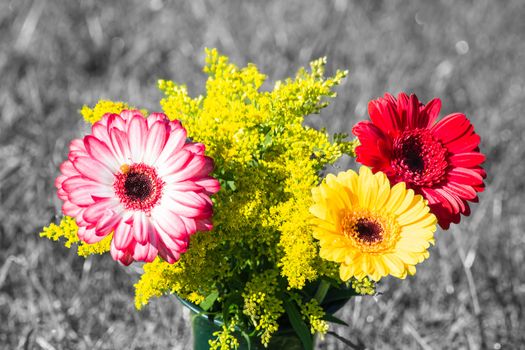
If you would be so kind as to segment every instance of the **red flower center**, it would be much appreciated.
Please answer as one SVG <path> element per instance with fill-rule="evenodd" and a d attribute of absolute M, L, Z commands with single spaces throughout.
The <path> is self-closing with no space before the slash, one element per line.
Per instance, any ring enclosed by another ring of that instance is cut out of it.
<path fill-rule="evenodd" d="M 115 192 L 126 209 L 131 210 L 139 210 L 149 212 L 158 202 L 162 195 L 162 190 L 164 183 L 158 176 L 156 170 L 152 167 L 141 163 L 129 166 L 124 164 L 121 168 L 122 172 L 117 174 L 114 184 L 114 188 Z"/>
<path fill-rule="evenodd" d="M 393 148 L 392 168 L 398 177 L 398 181 L 405 181 L 408 185 L 413 184 L 417 186 L 432 186 L 440 182 L 444 179 L 448 165 L 446 157 L 447 151 L 440 142 L 433 137 L 429 130 L 424 129 L 405 130 L 401 135 L 394 139 Z"/>

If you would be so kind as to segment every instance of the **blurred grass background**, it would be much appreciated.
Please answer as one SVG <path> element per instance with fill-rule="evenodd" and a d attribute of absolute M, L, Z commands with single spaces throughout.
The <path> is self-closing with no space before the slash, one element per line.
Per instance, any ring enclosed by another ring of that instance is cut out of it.
<path fill-rule="evenodd" d="M 417 1 L 222 1 L 200 0 L 172 2 L 159 0 L 138 1 L 1 0 L 0 11 L 0 349 L 190 349 L 189 314 L 168 296 L 154 301 L 141 313 L 133 309 L 133 286 L 141 268 L 122 268 L 106 256 L 83 259 L 59 244 L 38 238 L 38 232 L 59 214 L 53 182 L 70 140 L 88 130 L 77 113 L 83 104 L 93 105 L 100 98 L 122 100 L 149 110 L 159 110 L 156 80 L 163 77 L 187 84 L 193 95 L 204 92 L 203 47 L 216 47 L 240 66 L 253 61 L 269 78 L 268 88 L 317 57 L 328 56 L 328 72 L 349 68 L 350 74 L 334 103 L 319 116 L 310 117 L 310 123 L 327 128 L 331 132 L 349 132 L 356 121 L 366 118 L 366 102 L 386 92 L 415 92 L 425 102 L 437 95 L 443 102 L 442 116 L 459 110 L 471 118 L 482 138 L 482 149 L 487 155 L 487 189 L 471 216 L 447 232 L 439 232 L 430 259 L 418 267 L 418 274 L 403 281 L 388 279 L 379 286 L 382 296 L 353 299 L 338 315 L 351 326 L 332 328 L 339 334 L 374 349 L 525 349 L 525 237 L 524 233 L 525 154 L 525 4 L 524 0 Z M 328 336 L 317 344 L 319 349 L 343 349 L 345 345 Z"/>

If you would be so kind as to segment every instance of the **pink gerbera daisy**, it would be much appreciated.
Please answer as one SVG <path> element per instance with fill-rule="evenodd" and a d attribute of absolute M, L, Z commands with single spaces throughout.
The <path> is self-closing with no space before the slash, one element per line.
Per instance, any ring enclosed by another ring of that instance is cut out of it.
<path fill-rule="evenodd" d="M 151 262 L 158 255 L 171 264 L 187 249 L 190 235 L 197 231 L 211 230 L 212 203 L 209 196 L 219 190 L 219 184 L 217 180 L 209 176 L 213 169 L 213 160 L 204 155 L 204 144 L 187 142 L 186 131 L 178 121 L 170 121 L 164 114 L 155 113 L 146 118 L 138 111 L 130 110 L 115 114 L 107 114 L 92 126 L 92 135 L 71 141 L 68 159 L 60 166 L 61 174 L 55 181 L 59 198 L 64 201 L 63 208 L 64 214 L 75 218 L 79 228 L 78 233 L 79 239 L 89 244 L 96 243 L 112 232 L 111 253 L 114 259 L 128 266 L 133 260 Z"/>
<path fill-rule="evenodd" d="M 458 223 L 461 214 L 469 216 L 470 210 L 467 201 L 477 202 L 477 193 L 483 191 L 486 174 L 480 165 L 486 158 L 479 150 L 480 137 L 476 134 L 472 125 L 465 115 L 460 113 L 451 114 L 436 123 L 441 106 L 440 99 L 434 99 L 424 106 L 415 95 L 408 96 L 402 92 L 396 99 L 390 94 L 369 103 L 368 108 L 371 121 L 363 121 L 354 126 L 353 131 L 361 143 L 356 149 L 357 161 L 372 168 L 374 172 L 382 171 L 387 174 L 391 182 L 395 183 L 403 181 L 410 188 L 427 199 L 432 212 L 437 216 L 440 226 L 447 230 L 451 222 Z"/>

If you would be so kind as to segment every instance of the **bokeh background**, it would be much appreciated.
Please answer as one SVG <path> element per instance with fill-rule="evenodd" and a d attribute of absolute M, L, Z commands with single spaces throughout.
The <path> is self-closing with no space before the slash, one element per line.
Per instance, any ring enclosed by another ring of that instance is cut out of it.
<path fill-rule="evenodd" d="M 133 307 L 133 285 L 139 277 L 140 267 L 123 268 L 106 256 L 84 259 L 60 245 L 37 237 L 41 229 L 59 215 L 53 182 L 70 140 L 88 130 L 77 112 L 83 104 L 93 105 L 100 98 L 122 100 L 149 110 L 158 110 L 160 94 L 155 83 L 161 77 L 185 83 L 193 95 L 203 92 L 205 75 L 201 72 L 205 47 L 216 47 L 240 66 L 253 61 L 268 77 L 267 89 L 317 57 L 328 56 L 328 72 L 349 68 L 349 78 L 338 89 L 338 98 L 319 116 L 309 117 L 309 122 L 333 132 L 350 132 L 354 123 L 367 117 L 366 102 L 387 92 L 415 92 L 425 102 L 436 96 L 443 100 L 442 116 L 457 110 L 468 114 L 482 138 L 481 150 L 487 155 L 487 189 L 470 217 L 447 232 L 437 232 L 437 245 L 431 249 L 431 258 L 418 267 L 418 274 L 403 281 L 388 278 L 380 284 L 378 297 L 356 298 L 337 314 L 351 326 L 332 328 L 339 334 L 372 349 L 525 349 L 525 237 L 524 232 L 525 200 L 525 0 L 409 1 L 316 1 L 310 0 L 276 1 L 144 1 L 0 0 L 0 349 L 190 349 L 189 314 L 170 296 L 155 300 L 140 313 Z M 318 349 L 345 349 L 344 345 L 329 335 L 317 344 Z"/>

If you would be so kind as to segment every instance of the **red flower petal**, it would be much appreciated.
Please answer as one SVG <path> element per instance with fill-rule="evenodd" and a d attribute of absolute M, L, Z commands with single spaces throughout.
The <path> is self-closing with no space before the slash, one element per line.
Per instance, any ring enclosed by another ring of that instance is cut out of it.
<path fill-rule="evenodd" d="M 422 116 L 417 127 L 422 128 L 429 128 L 433 126 L 438 117 L 441 107 L 441 103 L 440 99 L 436 98 L 428 102 L 420 112 L 420 116 Z"/>
<path fill-rule="evenodd" d="M 437 123 L 431 128 L 435 137 L 437 137 L 442 143 L 446 144 L 455 140 L 465 135 L 469 134 L 473 132 L 473 128 L 469 121 L 464 114 L 459 113 L 455 113 L 447 116 Z"/>
<path fill-rule="evenodd" d="M 449 158 L 451 163 L 452 164 L 457 167 L 463 167 L 467 168 L 479 165 L 485 161 L 485 157 L 483 154 L 475 152 L 469 152 L 467 153 L 455 154 Z"/>
<path fill-rule="evenodd" d="M 477 172 L 471 169 L 465 168 L 458 167 L 451 169 L 448 173 L 448 177 L 451 182 L 456 182 L 460 184 L 478 185 L 483 183 L 483 177 Z"/>

